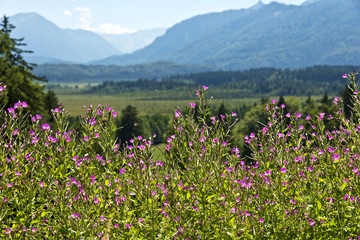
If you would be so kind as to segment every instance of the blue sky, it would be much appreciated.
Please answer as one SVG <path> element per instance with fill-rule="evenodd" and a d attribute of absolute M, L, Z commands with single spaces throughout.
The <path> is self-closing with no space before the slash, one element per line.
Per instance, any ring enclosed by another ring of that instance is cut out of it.
<path fill-rule="evenodd" d="M 10 16 L 18 13 L 33 12 L 37 12 L 60 27 L 76 29 L 80 28 L 98 32 L 104 32 L 118 34 L 140 30 L 161 27 L 170 27 L 179 22 L 195 15 L 232 9 L 238 9 L 251 7 L 259 1 L 257 0 L 0 0 L 0 14 Z M 299 5 L 306 0 L 276 0 L 282 3 Z M 261 0 L 266 4 L 272 0 Z"/>

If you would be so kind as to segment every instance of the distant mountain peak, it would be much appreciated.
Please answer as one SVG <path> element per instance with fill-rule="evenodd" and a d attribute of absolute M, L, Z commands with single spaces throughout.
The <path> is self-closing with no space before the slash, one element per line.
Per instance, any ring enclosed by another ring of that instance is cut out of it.
<path fill-rule="evenodd" d="M 46 62 L 51 61 L 82 62 L 82 63 L 110 56 L 114 54 L 121 54 L 118 50 L 104 39 L 91 31 L 62 29 L 36 12 L 31 12 L 29 13 L 20 13 L 9 17 L 9 22 L 16 27 L 12 32 L 12 37 L 17 38 L 25 38 L 26 48 L 24 49 L 35 51 L 31 58 L 37 61 L 35 63 L 44 61 Z"/>
<path fill-rule="evenodd" d="M 302 6 L 280 3 L 276 1 L 270 2 L 262 0 L 249 9 L 242 9 L 202 15 L 185 20 L 168 29 L 164 35 L 158 38 L 151 44 L 130 54 L 110 57 L 96 62 L 96 64 L 115 64 L 124 65 L 144 63 L 162 60 L 190 64 L 207 64 L 223 69 L 244 69 L 258 67 L 267 67 L 288 68 L 327 64 L 330 65 L 359 63 L 360 49 L 355 47 L 360 45 L 360 28 L 353 27 L 360 25 L 360 20 L 356 14 L 348 14 L 359 6 L 359 0 L 329 0 L 307 1 L 308 6 Z M 316 48 L 316 54 L 312 51 Z"/>
<path fill-rule="evenodd" d="M 253 10 L 257 10 L 265 5 L 262 1 L 263 0 L 259 0 L 256 4 L 249 8 L 249 9 Z"/>
<path fill-rule="evenodd" d="M 302 2 L 302 6 L 306 6 L 320 1 L 322 0 L 308 0 L 306 1 L 303 3 Z"/>
<path fill-rule="evenodd" d="M 10 22 L 12 18 L 22 21 L 26 21 L 36 19 L 44 20 L 48 21 L 48 20 L 39 14 L 35 12 L 30 12 L 26 13 L 19 13 L 14 15 L 10 17 Z"/>

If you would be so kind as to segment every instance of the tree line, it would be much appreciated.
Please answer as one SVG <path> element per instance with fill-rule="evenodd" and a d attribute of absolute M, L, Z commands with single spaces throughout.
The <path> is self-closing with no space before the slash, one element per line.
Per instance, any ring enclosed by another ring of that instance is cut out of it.
<path fill-rule="evenodd" d="M 349 69 L 358 70 L 360 66 L 315 66 L 306 68 L 290 69 L 262 68 L 251 69 L 246 71 L 230 71 L 207 72 L 182 75 L 177 75 L 161 78 L 163 79 L 139 79 L 136 81 L 106 81 L 85 91 L 85 93 L 108 94 L 119 94 L 127 92 L 164 90 L 165 91 L 171 91 L 174 93 L 187 89 L 192 89 L 195 84 L 210 86 L 209 94 L 217 98 L 246 98 L 251 97 L 282 96 L 302 96 L 327 94 L 332 95 L 336 95 L 343 90 L 346 83 L 342 78 L 343 73 L 349 71 Z M 172 96 L 178 98 L 177 93 Z"/>

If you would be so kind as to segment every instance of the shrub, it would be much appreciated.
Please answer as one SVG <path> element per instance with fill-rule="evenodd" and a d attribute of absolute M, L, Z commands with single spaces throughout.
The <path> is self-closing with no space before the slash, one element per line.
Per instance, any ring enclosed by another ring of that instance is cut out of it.
<path fill-rule="evenodd" d="M 253 153 L 253 165 L 246 165 L 240 157 L 239 150 L 230 144 L 229 134 L 236 114 L 215 116 L 210 115 L 209 103 L 205 97 L 206 87 L 198 87 L 193 102 L 183 111 L 177 110 L 174 115 L 171 134 L 163 151 L 163 158 L 155 159 L 153 155 L 152 139 L 134 138 L 121 150 L 116 143 L 114 121 L 116 114 L 112 109 L 100 106 L 87 109 L 85 117 L 81 118 L 82 134 L 67 129 L 67 115 L 63 108 L 53 109 L 55 126 L 52 130 L 47 123 L 39 123 L 40 116 L 30 116 L 33 124 L 29 127 L 24 124 L 27 116 L 23 114 L 26 103 L 21 103 L 2 112 L 0 169 L 0 238 L 19 239 L 189 239 L 337 239 L 356 238 L 360 231 L 359 207 L 360 197 L 359 188 L 360 128 L 354 120 L 346 120 L 341 110 L 341 100 L 335 99 L 338 110 L 333 115 L 303 116 L 299 114 L 283 114 L 283 106 L 277 106 L 275 101 L 266 107 L 269 121 L 262 129 L 244 138 Z M 339 124 L 331 131 L 324 131 L 324 118 L 335 118 Z M 357 119 L 360 107 L 357 90 L 353 95 L 354 100 L 353 119 Z M 305 119 L 311 130 L 299 124 L 299 119 Z M 345 76 L 355 83 L 356 73 Z"/>

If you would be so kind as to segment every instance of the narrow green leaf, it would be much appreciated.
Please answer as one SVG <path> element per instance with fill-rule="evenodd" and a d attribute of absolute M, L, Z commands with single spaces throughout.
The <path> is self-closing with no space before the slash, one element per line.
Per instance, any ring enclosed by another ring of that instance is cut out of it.
<path fill-rule="evenodd" d="M 344 185 L 341 186 L 341 191 L 343 191 L 348 185 L 348 183 L 346 182 L 342 184 Z"/>
<path fill-rule="evenodd" d="M 191 195 L 190 192 L 187 192 L 187 199 L 190 199 Z"/>
<path fill-rule="evenodd" d="M 322 207 L 322 205 L 320 201 L 319 201 L 317 201 L 317 207 L 320 211 Z"/>

